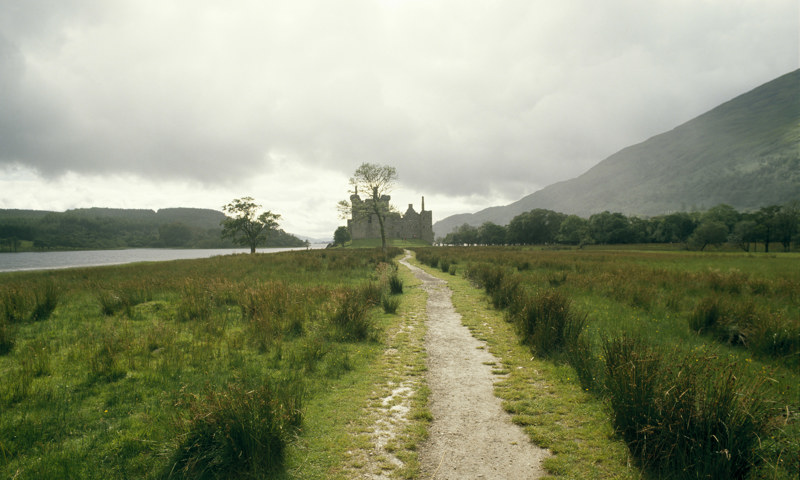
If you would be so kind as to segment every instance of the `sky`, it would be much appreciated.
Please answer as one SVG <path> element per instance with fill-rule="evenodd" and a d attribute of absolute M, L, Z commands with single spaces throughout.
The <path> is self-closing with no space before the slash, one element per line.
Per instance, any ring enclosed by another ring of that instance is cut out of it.
<path fill-rule="evenodd" d="M 411 202 L 418 212 L 422 195 L 435 220 L 510 203 L 553 183 L 576 177 L 616 151 L 673 128 L 730 99 L 800 67 L 800 4 L 795 0 L 469 0 L 234 0 L 0 0 L 0 207 L 61 211 L 81 207 L 149 208 L 191 207 L 219 209 L 235 198 L 252 195 L 266 210 L 282 214 L 281 227 L 292 234 L 329 239 L 339 224 L 336 202 L 348 198 L 348 179 L 362 162 L 396 167 L 398 175 L 391 202 L 402 212 Z"/>

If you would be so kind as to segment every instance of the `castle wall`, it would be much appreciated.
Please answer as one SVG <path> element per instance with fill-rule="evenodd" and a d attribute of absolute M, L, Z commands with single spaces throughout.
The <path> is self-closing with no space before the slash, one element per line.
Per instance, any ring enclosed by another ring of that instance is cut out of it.
<path fill-rule="evenodd" d="M 423 210 L 418 214 L 410 204 L 405 214 L 390 213 L 385 220 L 385 229 L 387 238 L 400 239 L 421 239 L 432 244 L 434 237 L 432 227 L 432 212 Z M 351 217 L 348 221 L 348 227 L 353 239 L 365 239 L 380 238 L 380 225 L 376 214 L 362 215 L 359 219 L 354 219 L 351 211 Z M 356 195 L 352 195 L 351 201 L 355 207 L 371 200 L 363 201 Z M 389 197 L 384 199 L 388 204 Z"/>

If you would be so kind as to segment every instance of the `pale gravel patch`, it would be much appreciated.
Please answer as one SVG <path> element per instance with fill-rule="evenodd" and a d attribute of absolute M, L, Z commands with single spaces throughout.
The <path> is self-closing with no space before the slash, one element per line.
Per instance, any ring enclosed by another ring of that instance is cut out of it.
<path fill-rule="evenodd" d="M 495 378 L 491 367 L 499 361 L 487 351 L 485 343 L 475 339 L 461 322 L 461 317 L 454 309 L 450 298 L 451 292 L 444 280 L 439 279 L 408 263 L 405 259 L 400 262 L 413 271 L 428 293 L 426 346 L 428 366 L 427 383 L 431 391 L 429 402 L 433 420 L 428 441 L 422 446 L 420 456 L 423 478 L 440 480 L 449 479 L 453 480 L 483 478 L 492 479 L 536 479 L 546 475 L 540 463 L 550 453 L 532 444 L 521 428 L 511 423 L 510 417 L 502 408 L 500 399 L 495 396 L 493 390 Z"/>
<path fill-rule="evenodd" d="M 424 376 L 409 372 L 409 367 L 403 359 L 404 352 L 393 346 L 385 349 L 381 360 L 385 365 L 387 380 L 377 383 L 370 402 L 363 412 L 371 426 L 362 435 L 365 439 L 366 447 L 349 451 L 348 477 L 373 480 L 390 480 L 397 477 L 397 473 L 406 465 L 397 455 L 394 442 L 402 437 L 404 429 L 408 424 L 414 398 L 424 381 Z M 425 319 L 424 312 L 412 312 L 407 313 L 404 322 L 393 332 L 389 332 L 388 345 L 394 345 L 400 335 L 412 336 L 416 327 L 423 328 Z M 415 345 L 401 340 L 402 348 L 409 348 Z M 421 339 L 416 345 L 421 347 Z"/>

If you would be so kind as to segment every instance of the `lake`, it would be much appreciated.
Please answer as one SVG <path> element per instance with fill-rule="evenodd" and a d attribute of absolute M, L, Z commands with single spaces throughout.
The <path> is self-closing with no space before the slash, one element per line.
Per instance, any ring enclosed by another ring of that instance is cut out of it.
<path fill-rule="evenodd" d="M 204 258 L 221 255 L 240 254 L 249 254 L 249 249 L 122 249 L 114 250 L 70 251 L 0 253 L 0 272 L 55 269 L 124 264 L 129 263 Z M 271 253 L 294 250 L 303 250 L 307 247 L 295 247 L 291 248 L 258 248 L 257 253 Z M 325 248 L 326 244 L 311 244 L 310 249 Z"/>

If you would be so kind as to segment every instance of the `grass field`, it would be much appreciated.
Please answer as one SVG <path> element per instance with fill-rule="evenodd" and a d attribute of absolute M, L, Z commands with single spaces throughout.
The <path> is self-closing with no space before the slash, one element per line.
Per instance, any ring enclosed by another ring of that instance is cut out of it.
<path fill-rule="evenodd" d="M 377 467 L 393 478 L 419 478 L 416 451 L 431 415 L 426 410 L 422 342 L 425 299 L 409 272 L 392 268 L 377 249 L 345 248 L 43 272 L 0 274 L 0 476 L 7 478 L 247 478 L 319 479 L 359 477 L 369 466 L 370 430 L 379 418 L 381 405 L 397 384 L 415 384 L 411 420 L 383 452 L 405 462 L 401 470 L 379 456 Z M 643 478 L 699 478 L 797 478 L 800 447 L 798 345 L 800 326 L 800 256 L 617 250 L 556 250 L 506 248 L 416 248 L 418 259 L 452 282 L 454 304 L 476 336 L 485 340 L 499 359 L 497 392 L 511 416 L 537 443 L 556 453 L 544 465 L 557 478 Z"/>
<path fill-rule="evenodd" d="M 800 378 L 798 371 L 800 348 L 800 255 L 705 254 L 677 252 L 543 250 L 515 248 L 451 248 L 416 249 L 418 260 L 452 276 L 463 276 L 486 291 L 488 301 L 502 312 L 508 324 L 535 357 L 569 368 L 571 380 L 606 406 L 608 424 L 625 441 L 635 462 L 655 477 L 696 478 L 792 478 L 798 477 Z M 523 387 L 524 381 L 507 393 L 507 408 L 539 443 L 542 432 L 561 430 L 559 424 L 535 430 L 542 422 L 540 393 Z"/>
<path fill-rule="evenodd" d="M 0 274 L 0 476 L 4 478 L 343 478 L 345 451 L 353 444 L 345 426 L 358 421 L 377 372 L 375 359 L 384 351 L 383 336 L 402 317 L 381 313 L 380 305 L 391 301 L 390 285 L 397 273 L 378 250 L 320 251 L 224 256 L 207 259 L 43 272 Z"/>

